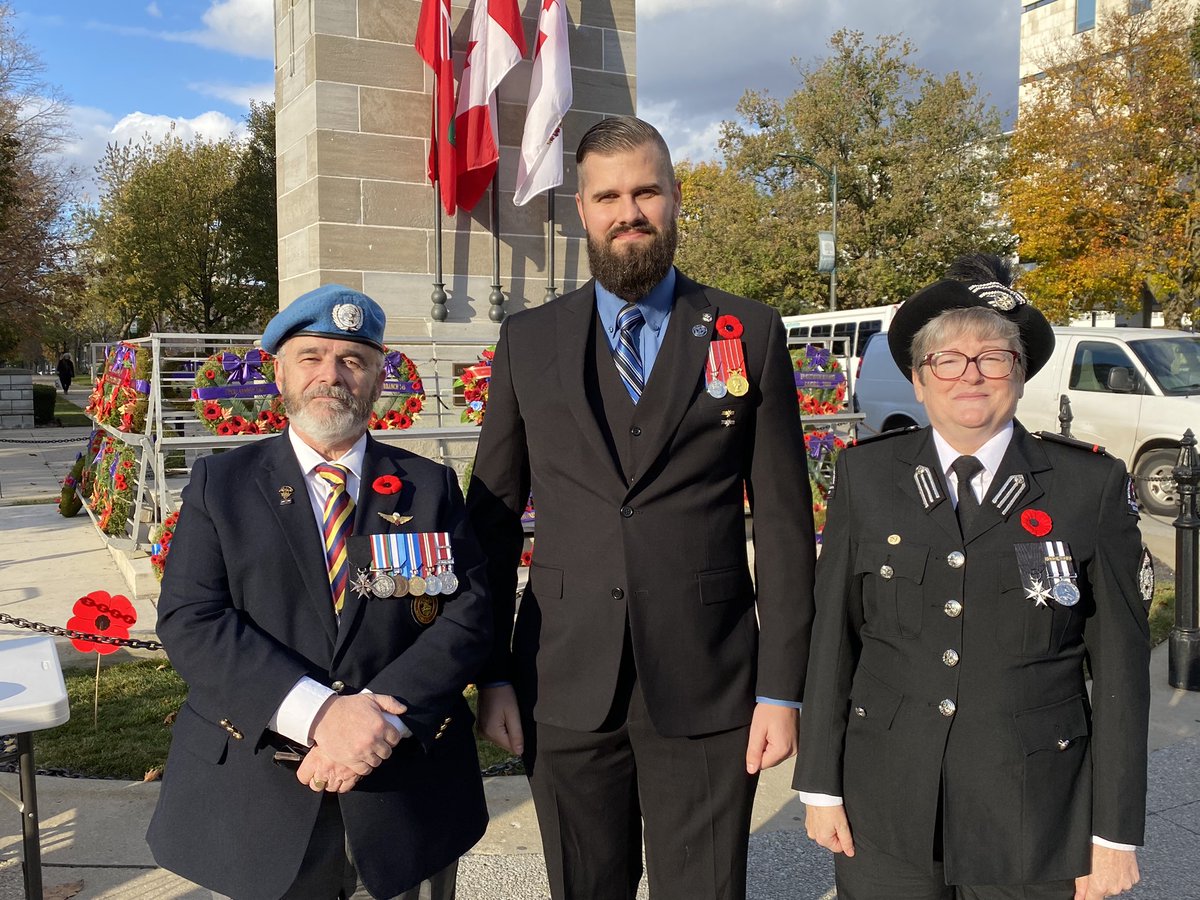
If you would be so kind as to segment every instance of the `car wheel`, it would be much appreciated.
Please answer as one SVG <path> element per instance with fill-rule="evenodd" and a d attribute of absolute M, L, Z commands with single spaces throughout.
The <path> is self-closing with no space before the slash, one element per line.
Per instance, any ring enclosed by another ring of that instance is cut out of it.
<path fill-rule="evenodd" d="M 1142 507 L 1149 514 L 1159 516 L 1176 516 L 1179 512 L 1179 493 L 1172 472 L 1178 458 L 1178 451 L 1170 448 L 1150 450 L 1142 455 L 1135 466 L 1136 492 Z"/>
<path fill-rule="evenodd" d="M 899 415 L 890 417 L 885 423 L 882 430 L 885 432 L 900 429 L 910 428 L 916 426 L 916 422 L 905 416 Z"/>

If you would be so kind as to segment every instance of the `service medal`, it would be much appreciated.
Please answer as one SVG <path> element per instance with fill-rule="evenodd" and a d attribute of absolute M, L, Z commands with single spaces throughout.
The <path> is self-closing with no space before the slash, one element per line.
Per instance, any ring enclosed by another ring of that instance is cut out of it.
<path fill-rule="evenodd" d="M 438 602 L 435 598 L 424 596 L 414 596 L 412 603 L 412 614 L 415 621 L 421 625 L 428 625 L 432 623 L 436 617 L 438 612 Z"/>
<path fill-rule="evenodd" d="M 459 585 L 459 581 L 453 572 L 445 572 L 440 576 L 443 595 L 449 595 L 458 590 Z"/>
<path fill-rule="evenodd" d="M 393 576 L 394 586 L 391 596 L 395 598 L 403 597 L 408 595 L 409 591 L 408 579 L 399 575 Z"/>
<path fill-rule="evenodd" d="M 426 580 L 418 575 L 410 577 L 408 584 L 409 591 L 413 596 L 425 595 L 427 590 Z"/>
<path fill-rule="evenodd" d="M 1072 607 L 1079 603 L 1081 597 L 1079 589 L 1073 581 L 1059 581 L 1054 584 L 1050 590 L 1051 597 L 1062 606 L 1067 607 Z"/>
<path fill-rule="evenodd" d="M 735 372 L 730 374 L 726 385 L 730 394 L 734 396 L 739 397 L 746 395 L 749 389 L 749 383 L 745 377 L 739 372 Z"/>
<path fill-rule="evenodd" d="M 371 592 L 378 598 L 387 598 L 392 596 L 395 588 L 395 582 L 392 576 L 384 572 L 380 572 L 376 575 L 371 587 Z"/>
<path fill-rule="evenodd" d="M 706 388 L 707 393 L 715 399 L 721 399 L 725 397 L 728 392 L 726 384 L 719 380 L 714 379 L 709 381 Z"/>
<path fill-rule="evenodd" d="M 426 593 L 431 596 L 440 594 L 442 590 L 441 578 L 436 574 L 431 574 L 425 579 L 426 583 Z"/>

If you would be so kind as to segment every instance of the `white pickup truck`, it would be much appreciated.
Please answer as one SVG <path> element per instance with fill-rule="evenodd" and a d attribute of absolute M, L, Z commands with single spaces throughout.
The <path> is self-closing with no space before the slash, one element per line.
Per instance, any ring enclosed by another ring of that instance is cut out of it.
<path fill-rule="evenodd" d="M 1104 446 L 1113 455 L 1123 459 L 1138 479 L 1137 493 L 1146 511 L 1159 516 L 1177 514 L 1177 493 L 1170 473 L 1178 457 L 1179 440 L 1186 428 L 1197 430 L 1200 420 L 1200 335 L 1163 329 L 1055 327 L 1056 347 L 1048 363 L 1026 386 L 1016 417 L 1031 431 L 1059 431 L 1060 397 L 1068 396 L 1072 415 L 1071 433 L 1076 439 Z M 855 409 L 865 414 L 863 425 L 866 434 L 928 421 L 911 388 L 890 357 L 885 335 L 873 336 L 864 353 L 854 392 Z"/>

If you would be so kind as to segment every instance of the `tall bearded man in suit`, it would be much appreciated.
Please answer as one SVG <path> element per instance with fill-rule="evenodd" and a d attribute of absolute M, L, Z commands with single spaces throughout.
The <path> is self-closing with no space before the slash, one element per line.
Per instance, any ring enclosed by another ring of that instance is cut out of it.
<path fill-rule="evenodd" d="M 480 694 L 480 726 L 487 737 L 525 758 L 539 820 L 554 900 L 632 899 L 642 872 L 642 834 L 652 898 L 743 898 L 750 813 L 758 773 L 794 754 L 812 611 L 813 532 L 810 491 L 793 374 L 780 315 L 767 306 L 695 283 L 672 267 L 681 194 L 664 140 L 653 127 L 634 117 L 604 119 L 585 134 L 578 149 L 578 211 L 585 228 L 593 280 L 553 303 L 516 314 L 503 323 L 467 505 L 486 552 L 495 598 L 496 641 Z M 522 541 L 520 517 L 531 491 L 536 508 L 536 550 L 514 627 L 515 572 Z M 754 579 L 748 565 L 745 499 L 753 512 Z"/>
<path fill-rule="evenodd" d="M 367 433 L 368 417 L 384 383 L 383 312 L 371 297 L 331 284 L 298 298 L 270 322 L 263 337 L 291 421 L 286 433 L 196 461 L 162 583 L 157 634 L 190 690 L 176 720 L 162 790 L 147 838 L 158 864 L 236 900 L 332 900 L 352 895 L 415 900 L 428 878 L 433 900 L 453 899 L 457 858 L 480 838 L 488 821 L 469 712 L 462 693 L 490 649 L 491 619 L 480 551 L 470 531 L 455 472 L 412 453 L 374 441 Z"/>
<path fill-rule="evenodd" d="M 1010 285 L 1010 268 L 996 257 L 976 256 L 956 261 L 949 278 L 924 288 L 900 306 L 887 338 L 896 364 L 910 377 L 931 424 L 862 441 L 839 456 L 817 573 L 817 613 L 795 783 L 806 805 L 809 836 L 834 852 L 838 897 L 844 900 L 1094 900 L 1122 893 L 1139 879 L 1134 847 L 1142 842 L 1145 814 L 1149 644 L 1146 611 L 1153 589 L 1153 570 L 1139 537 L 1137 504 L 1124 465 L 1099 448 L 1045 432 L 1030 435 L 1013 416 L 1027 380 L 1050 359 L 1056 337 L 1042 314 Z"/>

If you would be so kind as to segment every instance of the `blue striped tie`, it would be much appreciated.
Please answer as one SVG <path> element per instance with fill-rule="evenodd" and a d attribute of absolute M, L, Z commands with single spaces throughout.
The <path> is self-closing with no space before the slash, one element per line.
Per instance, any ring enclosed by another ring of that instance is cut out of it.
<path fill-rule="evenodd" d="M 348 469 L 342 465 L 322 463 L 315 468 L 316 474 L 330 485 L 330 490 L 323 509 L 323 536 L 332 595 L 335 611 L 340 613 L 344 604 L 349 571 L 346 543 L 351 532 L 354 515 L 354 505 L 347 490 Z"/>
<path fill-rule="evenodd" d="M 637 403 L 644 388 L 643 366 L 634 331 L 644 322 L 643 314 L 635 304 L 628 303 L 619 311 L 616 321 L 618 332 L 618 339 L 614 354 L 615 362 L 619 373 L 633 401 Z"/>

